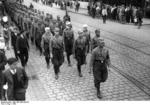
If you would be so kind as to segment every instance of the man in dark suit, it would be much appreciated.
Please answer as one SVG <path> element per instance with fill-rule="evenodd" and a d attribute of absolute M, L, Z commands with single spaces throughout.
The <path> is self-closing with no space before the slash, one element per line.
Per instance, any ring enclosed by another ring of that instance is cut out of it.
<path fill-rule="evenodd" d="M 17 28 L 15 27 L 14 27 L 12 32 L 11 33 L 11 41 L 14 51 L 15 56 L 18 61 L 18 58 L 16 46 L 16 41 L 18 36 L 18 32 L 19 32 Z"/>
<path fill-rule="evenodd" d="M 21 61 L 22 66 L 25 67 L 26 63 L 27 65 L 28 59 L 28 54 L 29 46 L 26 36 L 25 37 L 26 32 L 24 31 L 22 32 L 21 32 L 17 39 L 16 43 L 17 53 L 18 54 Z"/>
<path fill-rule="evenodd" d="M 6 55 L 5 57 L 5 52 L 4 52 L 2 44 L 0 42 L 0 101 L 2 99 L 1 95 L 2 97 L 2 72 L 5 68 L 5 66 L 7 62 Z"/>
<path fill-rule="evenodd" d="M 2 93 L 2 100 L 6 100 L 6 99 L 10 101 L 14 100 L 18 101 L 19 100 L 23 101 L 25 100 L 25 96 L 26 90 L 28 86 L 28 78 L 26 73 L 24 69 L 17 67 L 17 59 L 15 58 L 9 58 L 7 62 L 9 66 L 9 69 L 5 70 L 3 73 L 3 85 L 6 85 L 7 82 L 7 88 L 4 88 L 8 90 L 6 91 L 3 90 Z M 6 96 L 8 97 L 5 97 Z"/>

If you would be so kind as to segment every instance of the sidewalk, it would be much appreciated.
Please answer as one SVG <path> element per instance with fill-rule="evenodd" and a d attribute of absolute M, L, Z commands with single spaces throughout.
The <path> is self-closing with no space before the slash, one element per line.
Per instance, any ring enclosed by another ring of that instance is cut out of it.
<path fill-rule="evenodd" d="M 78 12 L 74 12 L 76 11 L 74 9 L 70 9 L 70 7 L 68 7 L 68 11 L 71 12 L 83 15 L 88 16 L 89 16 L 88 11 L 89 10 L 85 9 L 80 8 Z M 150 26 L 150 19 L 148 18 L 143 18 L 143 24 L 149 24 Z M 108 18 L 108 20 L 109 20 L 109 19 Z M 110 19 L 110 21 L 111 21 L 111 20 Z"/>

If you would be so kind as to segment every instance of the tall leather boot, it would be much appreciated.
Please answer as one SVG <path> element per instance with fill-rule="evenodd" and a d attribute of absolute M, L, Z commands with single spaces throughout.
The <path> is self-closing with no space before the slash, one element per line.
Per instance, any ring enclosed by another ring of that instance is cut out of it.
<path fill-rule="evenodd" d="M 97 91 L 97 96 L 100 100 L 102 97 L 100 91 L 100 85 L 96 87 Z"/>
<path fill-rule="evenodd" d="M 82 73 L 81 72 L 81 65 L 77 65 L 79 76 L 79 77 L 83 77 Z"/>

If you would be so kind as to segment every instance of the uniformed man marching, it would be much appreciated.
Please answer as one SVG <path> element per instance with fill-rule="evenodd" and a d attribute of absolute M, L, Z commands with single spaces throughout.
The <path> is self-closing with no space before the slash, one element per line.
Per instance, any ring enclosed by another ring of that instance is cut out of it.
<path fill-rule="evenodd" d="M 74 46 L 74 56 L 77 61 L 77 67 L 79 75 L 79 77 L 82 77 L 81 68 L 82 65 L 85 64 L 85 61 L 87 53 L 86 39 L 83 35 L 83 31 L 81 30 L 78 31 L 79 36 L 78 37 L 75 41 Z"/>
<path fill-rule="evenodd" d="M 95 36 L 92 38 L 91 43 L 91 51 L 97 47 L 98 45 L 98 41 L 100 37 L 100 29 L 96 29 L 95 32 Z"/>
<path fill-rule="evenodd" d="M 66 28 L 63 33 L 64 42 L 65 46 L 65 50 L 67 55 L 68 66 L 71 66 L 70 57 L 72 55 L 73 51 L 74 37 L 74 33 L 72 29 L 71 28 L 71 24 L 69 21 L 66 25 Z"/>
<path fill-rule="evenodd" d="M 88 25 L 86 24 L 84 25 L 83 26 L 83 36 L 87 37 L 86 38 L 86 44 L 88 49 L 87 50 L 89 53 L 91 39 L 90 32 L 88 29 Z"/>
<path fill-rule="evenodd" d="M 41 45 L 42 35 L 43 35 L 41 31 L 42 29 L 41 25 L 42 24 L 38 23 L 38 27 L 36 29 L 35 42 L 36 48 L 40 51 L 40 55 L 42 55 L 42 50 Z"/>
<path fill-rule="evenodd" d="M 93 69 L 94 81 L 95 86 L 97 90 L 97 96 L 98 98 L 102 98 L 100 91 L 100 84 L 101 82 L 105 82 L 107 78 L 108 74 L 108 71 L 107 70 L 110 65 L 110 59 L 108 50 L 103 47 L 105 46 L 104 39 L 99 38 L 98 41 L 98 47 L 95 48 L 92 52 L 90 64 L 90 68 Z"/>
<path fill-rule="evenodd" d="M 52 61 L 54 69 L 55 75 L 55 79 L 58 79 L 58 74 L 60 71 L 60 66 L 63 64 L 64 60 L 64 46 L 63 37 L 59 35 L 59 30 L 60 32 L 59 28 L 55 28 L 55 34 L 53 38 L 52 39 L 51 47 L 52 51 Z"/>
<path fill-rule="evenodd" d="M 60 30 L 60 34 L 62 35 L 63 31 L 63 26 L 62 28 L 63 23 L 60 17 L 61 16 L 57 16 L 57 23 Z"/>
<path fill-rule="evenodd" d="M 51 46 L 51 42 L 52 34 L 50 33 L 50 29 L 51 28 L 47 27 L 45 28 L 45 32 L 43 36 L 42 37 L 41 44 L 42 50 L 44 54 L 47 65 L 47 68 L 51 67 L 50 66 L 50 56 Z"/>

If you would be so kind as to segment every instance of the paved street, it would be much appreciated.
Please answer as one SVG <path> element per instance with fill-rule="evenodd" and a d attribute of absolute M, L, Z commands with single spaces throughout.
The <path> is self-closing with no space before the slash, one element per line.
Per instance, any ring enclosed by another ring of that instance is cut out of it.
<path fill-rule="evenodd" d="M 141 29 L 136 29 L 138 27 L 130 24 L 125 25 L 110 21 L 107 22 L 107 24 L 102 24 L 102 20 L 98 19 L 94 19 L 86 15 L 86 10 L 83 10 L 81 14 L 77 14 L 73 12 L 69 12 L 72 22 L 76 37 L 77 37 L 77 31 L 82 28 L 82 24 L 88 24 L 89 28 L 92 33 L 92 38 L 94 35 L 94 31 L 97 27 L 101 29 L 101 35 L 105 40 L 106 46 L 110 51 L 111 62 L 112 64 L 109 74 L 108 81 L 101 85 L 102 96 L 103 96 L 102 100 L 150 100 L 150 64 L 149 66 L 150 58 L 150 38 L 149 34 L 150 32 L 149 28 L 150 28 L 147 24 L 150 24 L 150 20 L 146 19 L 145 18 L 144 25 Z M 31 46 L 30 51 L 30 55 L 29 61 L 27 67 L 27 73 L 30 79 L 29 83 L 29 87 L 27 91 L 27 100 L 35 101 L 40 100 L 48 100 L 46 101 L 55 100 L 95 100 L 99 100 L 96 96 L 96 90 L 94 86 L 93 79 L 93 75 L 88 73 L 89 69 L 87 64 L 82 67 L 83 77 L 79 79 L 76 66 L 76 62 L 73 58 L 71 59 L 73 66 L 68 68 L 66 59 L 62 66 L 59 80 L 55 80 L 54 75 L 53 66 L 51 65 L 50 69 L 47 69 L 45 63 L 44 56 L 39 56 L 39 52 L 35 48 L 34 46 Z M 54 6 L 53 8 L 46 6 L 41 5 L 43 4 L 32 3 L 36 9 L 42 10 L 53 15 L 55 19 L 58 14 L 63 18 L 65 11 L 59 9 L 59 7 Z M 7 51 L 7 57 L 14 56 L 12 49 L 9 51 Z M 29 0 L 24 0 L 26 2 L 23 4 L 28 5 L 33 1 Z M 89 61 L 90 53 L 87 59 L 88 63 Z"/>

